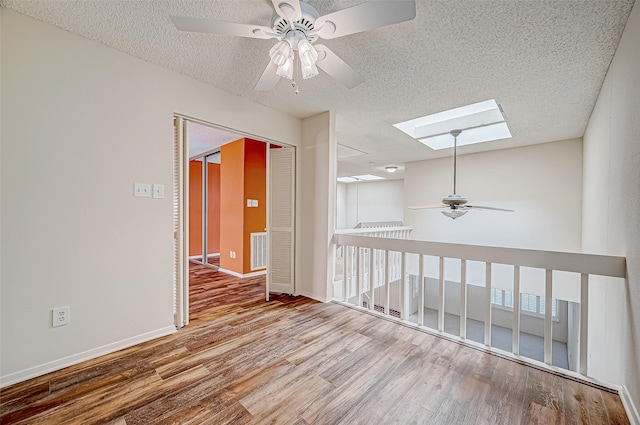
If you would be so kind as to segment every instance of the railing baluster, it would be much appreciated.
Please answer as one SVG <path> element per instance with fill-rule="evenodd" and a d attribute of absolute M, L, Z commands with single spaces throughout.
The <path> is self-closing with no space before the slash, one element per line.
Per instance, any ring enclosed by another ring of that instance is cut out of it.
<path fill-rule="evenodd" d="M 374 298 L 375 293 L 374 284 L 374 265 L 373 267 L 374 261 L 374 249 L 370 247 L 369 252 L 369 295 L 370 293 L 369 299 L 369 303 L 368 308 L 372 310 L 374 307 Z"/>
<path fill-rule="evenodd" d="M 347 266 L 346 251 L 347 247 L 345 246 L 341 246 L 342 252 L 342 271 L 343 269 L 342 276 L 342 299 L 345 303 L 346 302 L 348 298 L 347 287 Z M 335 271 L 334 269 L 334 273 L 335 275 Z"/>
<path fill-rule="evenodd" d="M 438 331 L 443 333 L 444 329 L 444 321 L 445 313 L 444 309 L 445 305 L 445 291 L 444 268 L 444 257 L 439 257 L 439 283 L 438 316 Z"/>
<path fill-rule="evenodd" d="M 485 314 L 484 345 L 491 347 L 491 333 L 492 311 L 491 302 L 492 282 L 491 271 L 492 263 L 486 261 L 485 266 L 486 266 L 485 289 Z"/>
<path fill-rule="evenodd" d="M 384 308 L 384 314 L 389 316 L 390 306 L 390 298 L 389 275 L 390 277 L 389 270 L 389 251 L 385 249 L 383 259 L 384 257 L 384 286 L 386 298 Z"/>
<path fill-rule="evenodd" d="M 512 353 L 519 356 L 520 323 L 520 268 L 518 265 L 514 265 L 514 271 L 513 296 L 513 309 L 512 332 Z"/>
<path fill-rule="evenodd" d="M 545 284 L 545 307 L 544 330 L 544 362 L 547 364 L 552 364 L 552 288 L 552 269 L 546 269 Z"/>
<path fill-rule="evenodd" d="M 354 247 L 356 255 L 356 285 L 357 295 L 356 293 L 358 307 L 362 307 L 362 291 L 363 293 L 361 274 L 362 270 L 361 259 L 361 247 Z"/>
<path fill-rule="evenodd" d="M 461 281 L 460 304 L 460 336 L 462 339 L 466 339 L 466 333 L 467 311 L 467 278 L 466 259 L 461 259 Z"/>
<path fill-rule="evenodd" d="M 588 310 L 589 288 L 589 275 L 583 273 L 581 276 L 580 310 L 580 341 L 579 370 L 582 375 L 587 375 L 588 367 Z"/>
<path fill-rule="evenodd" d="M 401 256 L 401 274 L 400 279 L 401 287 L 400 292 L 401 290 L 401 304 L 402 302 L 401 311 L 401 320 L 407 320 L 409 316 L 407 313 L 410 304 L 408 298 L 409 291 L 407 291 L 406 285 L 407 285 L 405 260 L 406 262 L 406 253 L 402 251 Z"/>
<path fill-rule="evenodd" d="M 418 309 L 417 316 L 418 325 L 422 326 L 424 323 L 424 256 L 419 254 L 419 290 Z"/>
<path fill-rule="evenodd" d="M 350 246 L 346 245 L 343 248 L 343 279 L 344 301 L 348 303 L 349 297 L 350 292 L 351 294 L 350 268 L 351 264 L 350 257 Z"/>

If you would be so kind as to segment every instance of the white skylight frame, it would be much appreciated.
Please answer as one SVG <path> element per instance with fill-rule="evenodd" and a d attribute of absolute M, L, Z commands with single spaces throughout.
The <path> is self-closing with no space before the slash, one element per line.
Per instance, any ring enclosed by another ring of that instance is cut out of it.
<path fill-rule="evenodd" d="M 512 137 L 500 107 L 494 99 L 489 100 L 480 102 L 395 124 L 394 126 L 420 142 L 435 150 L 453 147 L 453 137 L 448 133 L 452 130 L 457 129 L 463 130 L 456 143 L 460 146 L 508 138 Z"/>

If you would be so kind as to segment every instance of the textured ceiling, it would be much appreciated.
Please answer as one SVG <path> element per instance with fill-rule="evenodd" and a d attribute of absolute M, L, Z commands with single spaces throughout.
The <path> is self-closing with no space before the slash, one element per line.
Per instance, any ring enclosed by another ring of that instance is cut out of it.
<path fill-rule="evenodd" d="M 351 90 L 344 88 L 325 74 L 301 82 L 299 95 L 283 80 L 273 92 L 255 92 L 253 88 L 268 62 L 268 51 L 275 41 L 205 34 L 182 33 L 176 30 L 169 20 L 170 15 L 212 18 L 225 21 L 269 25 L 273 10 L 269 0 L 108 0 L 0 0 L 0 4 L 56 26 L 298 117 L 305 117 L 327 110 L 336 111 L 338 142 L 368 154 L 341 159 L 339 175 L 380 173 L 385 165 L 451 155 L 451 149 L 433 151 L 393 127 L 394 123 L 460 106 L 493 98 L 503 107 L 513 138 L 460 148 L 460 154 L 581 137 L 632 6 L 634 0 L 475 0 L 416 0 L 417 17 L 412 21 L 323 42 L 364 76 L 366 82 Z M 321 15 L 361 3 L 349 0 L 309 1 Z"/>
<path fill-rule="evenodd" d="M 215 151 L 223 145 L 237 140 L 243 137 L 242 135 L 202 124 L 188 121 L 187 123 L 188 151 L 189 159 L 207 152 Z"/>

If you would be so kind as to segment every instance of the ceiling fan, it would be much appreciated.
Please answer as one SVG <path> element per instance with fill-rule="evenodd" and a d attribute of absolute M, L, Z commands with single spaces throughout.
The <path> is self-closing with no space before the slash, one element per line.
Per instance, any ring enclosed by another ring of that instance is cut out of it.
<path fill-rule="evenodd" d="M 468 200 L 456 193 L 457 154 L 457 138 L 462 132 L 462 130 L 457 129 L 449 132 L 454 138 L 454 158 L 453 191 L 454 193 L 442 199 L 442 205 L 424 206 L 413 206 L 408 208 L 413 210 L 426 209 L 444 208 L 447 210 L 441 212 L 446 216 L 455 219 L 465 215 L 470 209 L 485 210 L 490 210 L 512 212 L 516 212 L 513 210 L 484 206 L 472 205 L 467 204 Z"/>
<path fill-rule="evenodd" d="M 273 90 L 281 77 L 291 80 L 297 95 L 298 89 L 295 80 L 300 73 L 304 80 L 318 75 L 318 67 L 348 88 L 354 88 L 365 80 L 362 76 L 327 47 L 320 44 L 315 44 L 318 38 L 331 39 L 411 20 L 416 16 L 414 0 L 371 1 L 321 16 L 311 5 L 301 0 L 272 0 L 275 11 L 270 27 L 220 21 L 212 19 L 170 16 L 171 20 L 177 29 L 182 31 L 220 34 L 262 39 L 275 39 L 279 41 L 269 50 L 270 61 L 255 87 L 255 90 L 264 91 Z"/>

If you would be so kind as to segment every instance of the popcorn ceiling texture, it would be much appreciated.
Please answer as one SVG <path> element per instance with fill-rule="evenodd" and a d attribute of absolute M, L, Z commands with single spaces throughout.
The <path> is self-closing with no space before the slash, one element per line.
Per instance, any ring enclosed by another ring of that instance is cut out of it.
<path fill-rule="evenodd" d="M 169 15 L 212 18 L 226 21 L 269 25 L 273 10 L 270 0 L 234 0 L 192 1 L 188 0 L 140 1 L 121 0 L 103 1 L 0 0 L 1 5 L 143 59 L 299 117 L 306 117 L 330 109 L 337 112 L 338 143 L 369 153 L 368 155 L 343 159 L 339 172 L 343 175 L 380 170 L 386 165 L 451 155 L 451 150 L 433 151 L 392 127 L 393 123 L 492 98 L 496 99 L 504 109 L 514 138 L 461 148 L 462 154 L 582 137 L 588 120 L 633 4 L 633 0 L 565 0 L 514 1 L 510 0 L 450 1 L 418 0 L 416 20 L 332 40 L 320 40 L 364 76 L 366 82 L 349 91 L 322 72 L 318 77 L 300 82 L 300 94 L 296 96 L 288 82 L 283 80 L 273 92 L 255 92 L 253 88 L 269 61 L 268 50 L 276 41 L 180 32 L 170 22 Z M 322 1 L 309 1 L 321 15 L 358 4 L 362 1 Z"/>

